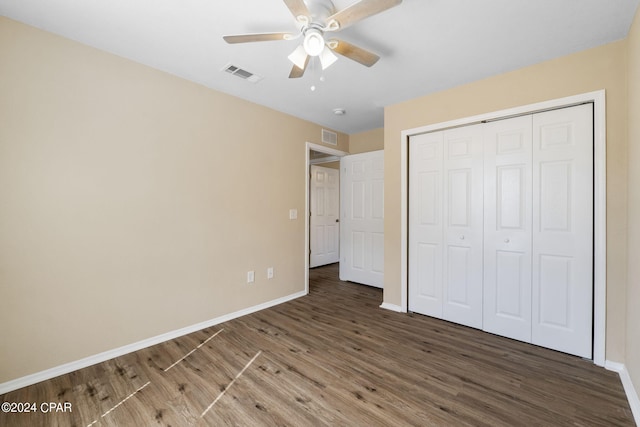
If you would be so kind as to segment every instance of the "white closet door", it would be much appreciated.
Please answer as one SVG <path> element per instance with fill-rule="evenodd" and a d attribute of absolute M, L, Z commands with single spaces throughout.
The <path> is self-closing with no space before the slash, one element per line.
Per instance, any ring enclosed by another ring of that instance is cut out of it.
<path fill-rule="evenodd" d="M 444 131 L 443 150 L 443 216 L 444 220 L 443 281 L 443 319 L 477 328 L 482 328 L 483 273 L 483 154 L 482 125 L 475 125 Z"/>
<path fill-rule="evenodd" d="M 314 267 L 339 262 L 339 202 L 340 198 L 339 189 L 339 170 L 315 165 L 311 165 L 310 170 L 311 177 L 310 182 L 310 244 L 311 250 L 309 267 Z"/>
<path fill-rule="evenodd" d="M 533 176 L 534 184 L 533 245 L 533 310 L 532 343 L 580 356 L 590 358 L 592 353 L 593 239 L 593 121 L 592 104 L 535 114 L 533 120 Z"/>
<path fill-rule="evenodd" d="M 443 235 L 444 230 L 442 218 L 443 164 L 443 132 L 435 132 L 411 137 L 409 151 L 409 219 L 410 223 L 409 244 L 409 310 L 442 319 Z"/>
<path fill-rule="evenodd" d="M 341 157 L 341 198 L 342 218 L 340 246 L 341 259 L 340 266 L 340 279 L 383 288 L 384 270 L 384 150 Z"/>
<path fill-rule="evenodd" d="M 531 266 L 532 182 L 531 158 L 532 154 L 532 115 L 488 123 L 484 129 L 484 217 L 485 221 L 484 234 L 484 286 L 483 329 L 489 332 L 527 342 L 531 342 Z"/>

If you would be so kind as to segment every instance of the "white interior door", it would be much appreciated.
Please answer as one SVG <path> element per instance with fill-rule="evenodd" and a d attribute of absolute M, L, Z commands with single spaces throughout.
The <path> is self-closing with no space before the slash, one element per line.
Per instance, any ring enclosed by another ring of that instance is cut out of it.
<path fill-rule="evenodd" d="M 341 254 L 340 269 L 340 279 L 383 288 L 384 259 L 384 150 L 341 157 L 341 207 L 342 211 L 340 249 Z"/>
<path fill-rule="evenodd" d="M 531 235 L 532 213 L 532 115 L 525 116 L 488 123 L 484 128 L 484 284 L 483 329 L 489 332 L 527 342 L 531 342 L 531 287 L 532 239 Z"/>
<path fill-rule="evenodd" d="M 314 267 L 339 262 L 339 205 L 340 201 L 339 184 L 339 170 L 315 165 L 310 165 L 310 261 L 309 266 Z"/>
<path fill-rule="evenodd" d="M 443 131 L 411 136 L 409 151 L 409 213 L 410 223 L 409 244 L 409 310 L 442 319 L 443 247 L 444 230 L 442 217 L 443 165 Z"/>
<path fill-rule="evenodd" d="M 443 275 L 443 319 L 477 328 L 482 328 L 483 274 L 483 168 L 482 125 L 473 125 L 445 131 L 443 138 L 443 216 L 445 220 L 444 226 Z"/>
<path fill-rule="evenodd" d="M 418 312 L 583 357 L 592 357 L 593 240 L 593 106 L 588 104 L 573 107 L 410 137 L 409 153 L 409 310 Z"/>
<path fill-rule="evenodd" d="M 533 219 L 533 304 L 532 343 L 588 358 L 592 356 L 593 243 L 593 113 L 591 104 L 535 114 L 533 118 L 533 198 L 534 202 Z"/>

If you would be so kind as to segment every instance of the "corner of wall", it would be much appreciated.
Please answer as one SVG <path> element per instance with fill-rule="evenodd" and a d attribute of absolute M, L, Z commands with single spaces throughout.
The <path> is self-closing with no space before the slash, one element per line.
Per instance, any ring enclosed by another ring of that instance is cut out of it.
<path fill-rule="evenodd" d="M 632 380 L 626 367 L 624 364 L 607 360 L 605 363 L 605 369 L 618 373 L 626 395 L 635 421 L 637 425 L 640 425 L 640 399 Z"/>

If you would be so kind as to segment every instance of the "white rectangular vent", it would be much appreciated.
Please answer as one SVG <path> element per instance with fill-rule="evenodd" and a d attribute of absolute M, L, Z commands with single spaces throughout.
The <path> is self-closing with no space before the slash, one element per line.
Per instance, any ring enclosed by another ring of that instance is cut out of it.
<path fill-rule="evenodd" d="M 226 72 L 243 79 L 253 83 L 257 83 L 258 81 L 262 80 L 263 77 L 231 64 L 227 64 L 222 70 Z"/>
<path fill-rule="evenodd" d="M 324 143 L 333 145 L 337 145 L 337 133 L 324 129 L 322 129 L 322 142 Z"/>

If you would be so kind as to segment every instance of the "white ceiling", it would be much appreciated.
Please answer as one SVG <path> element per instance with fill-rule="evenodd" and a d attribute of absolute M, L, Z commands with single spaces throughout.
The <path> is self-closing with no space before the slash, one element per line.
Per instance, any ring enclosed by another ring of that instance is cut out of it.
<path fill-rule="evenodd" d="M 287 58 L 301 40 L 277 41 L 230 45 L 221 40 L 223 35 L 262 32 L 296 31 L 295 19 L 281 0 L 0 0 L 0 14 L 8 17 L 201 84 L 346 133 L 354 133 L 383 126 L 383 108 L 388 105 L 624 38 L 627 34 L 640 0 L 404 0 L 401 5 L 342 30 L 336 36 L 381 55 L 381 60 L 370 69 L 343 57 L 324 72 L 312 64 L 301 79 L 288 79 L 292 65 Z M 264 77 L 254 84 L 221 71 L 228 62 Z M 356 0 L 332 0 L 338 10 L 353 4 Z M 344 108 L 348 112 L 343 116 L 333 115 L 334 108 Z"/>

